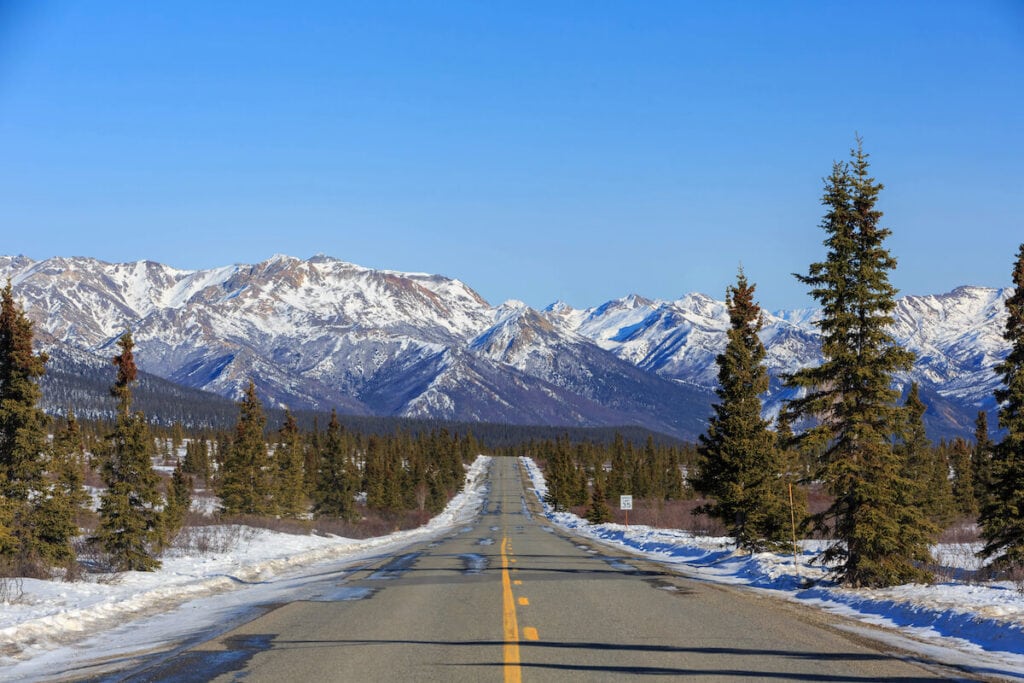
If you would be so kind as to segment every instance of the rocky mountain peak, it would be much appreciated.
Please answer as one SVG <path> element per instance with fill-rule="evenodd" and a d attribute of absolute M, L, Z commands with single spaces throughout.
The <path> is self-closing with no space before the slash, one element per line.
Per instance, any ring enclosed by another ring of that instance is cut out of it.
<path fill-rule="evenodd" d="M 545 417 L 588 424 L 640 424 L 693 438 L 703 429 L 717 375 L 715 358 L 724 346 L 728 319 L 725 303 L 698 292 L 670 302 L 631 295 L 579 310 L 560 302 L 538 311 L 515 299 L 494 308 L 461 281 L 437 275 L 370 269 L 321 254 L 306 260 L 279 254 L 259 263 L 189 271 L 149 261 L 116 264 L 80 257 L 33 260 L 23 257 L 0 257 L 0 277 L 10 277 L 44 344 L 107 356 L 111 345 L 127 328 L 135 333 L 141 369 L 177 383 L 235 397 L 252 377 L 265 395 L 284 406 L 320 408 L 341 407 L 348 412 L 527 421 Z M 892 332 L 899 343 L 917 352 L 918 362 L 903 381 L 918 381 L 934 402 L 944 402 L 936 422 L 967 424 L 979 407 L 991 407 L 991 393 L 998 380 L 991 369 L 1007 352 L 1002 336 L 1008 291 L 965 285 L 945 294 L 899 298 Z M 815 310 L 767 312 L 761 338 L 768 349 L 768 370 L 776 377 L 820 360 Z M 767 399 L 770 414 L 786 396 L 776 380 Z"/>

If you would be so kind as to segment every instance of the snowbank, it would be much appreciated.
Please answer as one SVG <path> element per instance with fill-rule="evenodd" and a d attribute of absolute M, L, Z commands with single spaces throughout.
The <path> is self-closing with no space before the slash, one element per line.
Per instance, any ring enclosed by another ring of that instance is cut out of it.
<path fill-rule="evenodd" d="M 9 601 L 0 603 L 0 664 L 6 680 L 34 675 L 41 670 L 30 661 L 45 655 L 48 662 L 65 660 L 74 656 L 69 645 L 90 634 L 122 626 L 127 622 L 167 611 L 191 600 L 277 583 L 314 565 L 370 556 L 391 548 L 436 536 L 472 519 L 479 511 L 486 493 L 486 474 L 492 458 L 480 455 L 468 469 L 464 490 L 451 500 L 445 510 L 421 527 L 371 539 L 293 535 L 240 526 L 203 527 L 203 533 L 215 535 L 212 545 L 224 550 L 201 553 L 171 553 L 164 557 L 162 569 L 154 572 L 127 572 L 114 575 L 91 575 L 81 582 L 60 582 L 27 579 L 12 581 Z"/>
<path fill-rule="evenodd" d="M 972 672 L 1009 679 L 1024 679 L 1024 596 L 1012 582 L 991 582 L 971 584 L 954 582 L 926 585 L 908 585 L 882 589 L 847 589 L 833 583 L 821 566 L 809 564 L 822 548 L 815 542 L 804 542 L 800 558 L 772 553 L 748 554 L 736 552 L 731 538 L 701 537 L 679 530 L 612 524 L 593 525 L 571 513 L 556 512 L 544 501 L 547 489 L 543 474 L 531 458 L 521 458 L 549 520 L 576 535 L 608 544 L 669 566 L 679 573 L 704 580 L 752 587 L 852 618 L 868 626 L 889 629 L 882 639 Z M 968 552 L 937 546 L 935 556 L 944 561 L 973 561 Z M 867 634 L 879 639 L 878 632 Z"/>

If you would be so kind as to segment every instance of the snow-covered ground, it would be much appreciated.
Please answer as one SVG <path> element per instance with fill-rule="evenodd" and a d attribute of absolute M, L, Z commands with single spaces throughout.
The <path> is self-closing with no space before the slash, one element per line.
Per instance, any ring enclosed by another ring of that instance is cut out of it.
<path fill-rule="evenodd" d="M 884 589 L 847 589 L 830 582 L 823 567 L 809 564 L 822 548 L 813 542 L 805 542 L 796 566 L 792 555 L 737 553 L 731 539 L 696 536 L 680 530 L 610 524 L 593 525 L 571 513 L 555 512 L 545 504 L 546 515 L 553 523 L 575 535 L 596 540 L 668 566 L 681 574 L 708 581 L 747 586 L 852 618 L 849 629 L 907 651 L 911 651 L 979 675 L 997 679 L 1024 680 L 1024 595 L 1013 582 L 967 583 L 952 581 L 926 585 L 907 585 Z M 977 569 L 972 553 L 959 546 L 937 546 L 934 553 L 952 576 L 958 569 Z M 530 458 L 520 458 L 542 503 L 547 490 L 543 474 Z"/>
<path fill-rule="evenodd" d="M 238 526 L 198 527 L 190 550 L 165 554 L 162 568 L 154 572 L 129 572 L 113 575 L 90 576 L 80 582 L 25 580 L 8 583 L 8 596 L 0 602 L 0 679 L 6 681 L 41 680 L 95 674 L 100 661 L 118 669 L 133 663 L 129 653 L 168 648 L 168 644 L 199 642 L 204 635 L 250 618 L 253 612 L 285 596 L 314 596 L 336 587 L 338 580 L 379 556 L 393 553 L 397 548 L 451 532 L 474 518 L 485 500 L 489 457 L 480 455 L 468 470 L 465 489 L 451 501 L 444 511 L 422 527 L 364 540 L 309 535 L 304 536 Z"/>

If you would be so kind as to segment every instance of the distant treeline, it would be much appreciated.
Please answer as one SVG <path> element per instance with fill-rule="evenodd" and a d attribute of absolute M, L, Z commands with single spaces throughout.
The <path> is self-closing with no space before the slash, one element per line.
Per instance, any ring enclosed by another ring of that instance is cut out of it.
<path fill-rule="evenodd" d="M 338 413 L 337 420 L 346 430 L 366 435 L 423 434 L 443 430 L 456 435 L 473 435 L 484 448 L 491 450 L 565 437 L 572 441 L 611 445 L 618 435 L 628 443 L 641 446 L 651 436 L 658 445 L 685 445 L 682 440 L 635 426 L 600 427 L 520 425 L 487 423 L 455 422 L 436 419 L 351 415 Z M 238 405 L 235 401 L 206 391 L 185 387 L 139 370 L 133 392 L 133 406 L 145 415 L 150 426 L 157 430 L 178 425 L 191 434 L 213 433 L 233 429 L 238 417 Z M 44 410 L 53 415 L 65 416 L 70 406 L 81 424 L 112 425 L 116 418 L 116 404 L 109 395 L 112 366 L 100 366 L 57 352 L 50 357 L 46 365 L 46 373 L 40 380 Z M 296 409 L 292 414 L 301 430 L 310 431 L 326 427 L 331 413 Z M 268 406 L 266 412 L 269 432 L 284 421 L 286 409 Z"/>

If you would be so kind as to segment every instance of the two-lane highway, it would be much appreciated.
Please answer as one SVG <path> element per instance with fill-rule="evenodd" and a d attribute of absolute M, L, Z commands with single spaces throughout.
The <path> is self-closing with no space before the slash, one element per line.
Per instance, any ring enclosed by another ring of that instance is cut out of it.
<path fill-rule="evenodd" d="M 328 585 L 317 599 L 285 603 L 250 622 L 146 670 L 128 675 L 127 680 L 216 681 L 594 681 L 646 676 L 715 681 L 736 680 L 918 681 L 944 679 L 942 670 L 872 648 L 828 627 L 817 613 L 748 592 L 717 587 L 669 573 L 655 565 L 596 548 L 558 534 L 541 518 L 529 512 L 519 464 L 514 458 L 495 458 L 490 473 L 491 491 L 485 508 L 475 524 L 437 541 L 406 550 Z"/>

